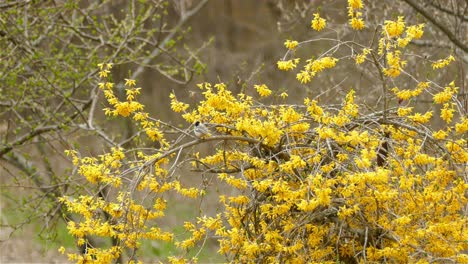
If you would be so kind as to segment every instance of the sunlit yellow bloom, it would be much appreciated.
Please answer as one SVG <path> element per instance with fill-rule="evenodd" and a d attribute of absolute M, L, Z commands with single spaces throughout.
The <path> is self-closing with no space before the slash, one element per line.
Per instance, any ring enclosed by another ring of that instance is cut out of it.
<path fill-rule="evenodd" d="M 398 108 L 397 112 L 398 116 L 405 116 L 411 113 L 413 109 L 413 107 L 402 107 Z"/>
<path fill-rule="evenodd" d="M 310 82 L 312 76 L 311 75 L 308 71 L 307 71 L 304 70 L 300 72 L 296 75 L 296 79 L 300 81 L 300 82 L 304 84 Z"/>
<path fill-rule="evenodd" d="M 453 159 L 457 162 L 468 162 L 468 152 L 465 146 L 466 146 L 466 140 L 460 139 L 462 140 L 457 140 L 456 142 L 450 141 L 446 143 L 447 150 L 449 151 Z"/>
<path fill-rule="evenodd" d="M 429 111 L 422 115 L 421 113 L 417 113 L 411 116 L 408 116 L 408 118 L 417 123 L 426 123 L 431 119 L 433 112 L 431 111 Z"/>
<path fill-rule="evenodd" d="M 66 249 L 62 246 L 57 250 L 62 254 L 64 254 L 65 250 Z"/>
<path fill-rule="evenodd" d="M 295 60 L 279 61 L 277 63 L 278 69 L 282 70 L 287 71 L 294 69 L 297 65 L 299 61 L 299 59 L 293 59 Z"/>
<path fill-rule="evenodd" d="M 420 39 L 422 36 L 424 32 L 423 30 L 425 26 L 425 24 L 418 24 L 420 25 L 415 25 L 407 27 L 406 32 L 406 34 L 409 38 L 414 39 Z"/>
<path fill-rule="evenodd" d="M 311 22 L 311 26 L 314 30 L 319 31 L 323 30 L 325 28 L 326 24 L 326 20 L 323 18 L 321 18 L 319 13 L 314 13 L 314 18 Z"/>
<path fill-rule="evenodd" d="M 444 59 L 441 59 L 432 63 L 432 68 L 435 69 L 439 69 L 443 68 L 447 66 L 453 61 L 455 61 L 455 58 L 451 55 Z"/>
<path fill-rule="evenodd" d="M 409 100 L 410 98 L 418 96 L 424 90 L 420 89 L 410 90 L 408 89 L 400 90 L 396 87 L 395 87 L 390 90 L 400 99 L 403 100 Z"/>
<path fill-rule="evenodd" d="M 384 31 L 382 32 L 384 35 L 388 35 L 390 38 L 394 37 L 398 37 L 404 32 L 405 26 L 405 22 L 402 20 L 404 19 L 403 16 L 399 16 L 397 20 L 397 21 L 386 20 L 384 23 Z"/>
<path fill-rule="evenodd" d="M 407 38 L 399 38 L 397 39 L 397 43 L 398 47 L 403 48 L 405 47 L 410 43 L 411 39 L 410 37 L 405 37 Z"/>
<path fill-rule="evenodd" d="M 293 40 L 286 40 L 284 44 L 286 48 L 287 48 L 291 50 L 295 49 L 298 45 L 298 42 Z"/>
<path fill-rule="evenodd" d="M 363 7 L 362 1 L 360 0 L 348 0 L 348 6 L 354 9 L 362 9 Z"/>
<path fill-rule="evenodd" d="M 436 139 L 442 140 L 446 138 L 448 135 L 448 133 L 447 132 L 443 130 L 439 130 L 439 131 L 433 133 L 432 136 Z"/>
<path fill-rule="evenodd" d="M 451 100 L 455 93 L 457 93 L 458 89 L 458 87 L 455 87 L 455 86 L 454 82 L 451 82 L 449 86 L 446 86 L 444 90 L 442 92 L 438 93 L 433 96 L 434 103 L 440 104 L 445 103 Z"/>
<path fill-rule="evenodd" d="M 107 75 L 111 72 L 108 70 L 101 70 L 99 73 L 99 77 L 101 78 L 105 78 L 109 76 Z"/>
<path fill-rule="evenodd" d="M 130 86 L 128 87 L 134 86 L 136 85 L 136 81 L 132 79 L 125 79 L 125 86 Z"/>
<path fill-rule="evenodd" d="M 371 51 L 372 50 L 368 48 L 364 48 L 362 53 L 357 55 L 355 59 L 356 63 L 356 64 L 360 64 L 364 62 L 366 58 L 366 57 Z"/>
<path fill-rule="evenodd" d="M 394 78 L 400 75 L 402 68 L 406 65 L 406 61 L 402 61 L 400 58 L 400 51 L 397 51 L 393 52 L 388 52 L 386 56 L 389 67 L 387 68 L 383 68 L 383 73 L 387 76 Z"/>
<path fill-rule="evenodd" d="M 317 73 L 322 71 L 325 69 L 327 69 L 335 67 L 338 60 L 337 58 L 329 57 L 325 57 L 315 60 L 311 59 L 306 62 L 309 62 L 305 66 L 305 70 L 309 72 L 312 72 Z"/>
<path fill-rule="evenodd" d="M 189 106 L 189 105 L 179 101 L 177 99 L 173 93 L 170 94 L 171 102 L 171 109 L 175 112 L 179 112 L 186 111 L 186 110 Z"/>
<path fill-rule="evenodd" d="M 447 123 L 451 123 L 453 116 L 454 111 L 455 113 L 454 104 L 445 103 L 442 109 L 441 110 L 440 117 Z"/>
<path fill-rule="evenodd" d="M 461 121 L 455 125 L 455 129 L 456 133 L 461 134 L 466 133 L 468 130 L 468 119 L 467 117 L 463 117 Z"/>
<path fill-rule="evenodd" d="M 260 96 L 265 97 L 269 96 L 272 92 L 265 84 L 261 84 L 263 85 L 254 85 L 255 89 L 256 89 Z"/>
<path fill-rule="evenodd" d="M 365 24 L 363 19 L 362 18 L 354 17 L 352 18 L 351 18 L 349 22 L 352 28 L 356 30 L 361 30 L 365 28 Z"/>

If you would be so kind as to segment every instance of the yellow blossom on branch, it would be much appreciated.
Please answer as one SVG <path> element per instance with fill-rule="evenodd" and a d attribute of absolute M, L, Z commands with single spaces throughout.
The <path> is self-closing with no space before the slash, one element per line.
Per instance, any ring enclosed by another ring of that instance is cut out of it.
<path fill-rule="evenodd" d="M 132 79 L 125 79 L 125 86 L 127 86 L 131 87 L 136 85 L 136 81 Z"/>
<path fill-rule="evenodd" d="M 362 0 L 348 0 L 348 5 L 350 8 L 357 9 L 362 9 L 363 7 Z"/>
<path fill-rule="evenodd" d="M 265 97 L 269 96 L 272 92 L 265 84 L 261 84 L 263 85 L 254 85 L 255 89 L 256 89 L 260 96 Z"/>
<path fill-rule="evenodd" d="M 278 69 L 285 71 L 287 71 L 291 70 L 295 68 L 299 62 L 299 59 L 292 59 L 294 60 L 290 60 L 284 61 L 282 60 L 277 62 L 277 65 Z"/>
<path fill-rule="evenodd" d="M 298 42 L 293 40 L 286 40 L 284 44 L 287 49 L 291 50 L 295 49 L 298 45 Z"/>
<path fill-rule="evenodd" d="M 398 37 L 404 32 L 405 28 L 405 22 L 403 21 L 404 17 L 400 15 L 396 21 L 389 20 L 385 20 L 382 34 L 386 35 L 391 38 L 394 37 Z"/>
<path fill-rule="evenodd" d="M 365 61 L 366 57 L 371 51 L 372 50 L 368 48 L 364 48 L 361 54 L 358 54 L 355 59 L 356 63 L 357 64 L 361 64 Z"/>
<path fill-rule="evenodd" d="M 429 111 L 424 114 L 417 113 L 413 115 L 407 117 L 411 120 L 417 123 L 422 123 L 420 124 L 426 123 L 430 120 L 433 114 L 433 112 L 431 111 Z"/>
<path fill-rule="evenodd" d="M 352 17 L 349 21 L 350 24 L 353 29 L 357 30 L 361 30 L 365 28 L 365 24 L 363 19 L 359 17 Z"/>
<path fill-rule="evenodd" d="M 326 24 L 326 20 L 324 18 L 320 17 L 320 14 L 318 13 L 314 13 L 314 18 L 311 22 L 311 26 L 314 30 L 319 31 L 323 30 L 325 28 Z"/>
<path fill-rule="evenodd" d="M 455 61 L 455 58 L 451 55 L 444 59 L 441 59 L 432 63 L 432 68 L 435 69 L 439 69 L 443 68 L 447 66 L 453 61 Z"/>

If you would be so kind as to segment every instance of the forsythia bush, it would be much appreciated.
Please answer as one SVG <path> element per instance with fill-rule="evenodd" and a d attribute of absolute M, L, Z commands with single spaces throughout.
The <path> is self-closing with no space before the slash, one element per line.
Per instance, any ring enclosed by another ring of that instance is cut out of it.
<path fill-rule="evenodd" d="M 138 100 L 139 91 L 134 80 L 126 80 L 126 98 L 122 102 L 114 93 L 114 84 L 106 80 L 112 64 L 100 64 L 100 74 L 104 81 L 99 85 L 110 106 L 103 111 L 110 116 L 131 118 L 151 140 L 159 142 L 160 149 L 148 150 L 113 148 L 106 154 L 96 157 L 83 157 L 75 150 L 67 151 L 80 175 L 97 188 L 109 188 L 113 190 L 106 198 L 91 194 L 74 197 L 63 197 L 62 201 L 70 211 L 81 216 L 81 221 L 67 223 L 69 231 L 81 246 L 92 236 L 108 238 L 116 242 L 107 247 L 90 247 L 85 254 L 69 254 L 69 259 L 81 263 L 111 263 L 126 253 L 132 262 L 137 261 L 137 251 L 143 239 L 173 242 L 181 251 L 199 248 L 208 237 L 215 237 L 219 243 L 219 251 L 228 261 L 246 263 L 354 263 L 359 262 L 420 263 L 439 262 L 468 263 L 467 205 L 467 142 L 468 120 L 457 98 L 458 89 L 454 82 L 439 85 L 429 80 L 414 80 L 403 87 L 384 87 L 387 102 L 382 110 L 366 111 L 356 103 L 353 89 L 346 95 L 340 107 L 321 105 L 315 100 L 305 98 L 302 104 L 294 105 L 281 104 L 275 105 L 264 104 L 245 94 L 232 94 L 224 83 L 198 85 L 205 99 L 192 107 L 171 95 L 171 107 L 190 124 L 200 121 L 211 125 L 212 134 L 204 139 L 194 137 L 190 129 L 183 130 L 151 117 Z M 215 215 L 207 215 L 186 223 L 183 227 L 191 236 L 181 241 L 172 233 L 161 228 L 155 220 L 163 217 L 168 206 L 165 194 L 175 192 L 192 200 L 205 195 L 205 190 L 181 184 L 177 172 L 178 164 L 195 145 L 221 141 L 209 156 L 202 157 L 197 153 L 191 154 L 193 168 L 215 174 L 234 190 L 219 196 L 223 211 Z M 381 28 L 377 49 L 347 42 L 338 45 L 355 45 L 360 52 L 347 56 L 359 65 L 365 63 L 374 64 L 385 78 L 396 79 L 405 71 L 405 48 L 411 41 L 422 37 L 424 25 L 406 25 L 403 16 L 393 21 L 385 21 Z M 296 74 L 299 82 L 306 83 L 325 70 L 330 74 L 344 58 L 336 59 L 330 51 L 306 62 Z M 360 0 L 348 1 L 349 26 L 358 31 L 365 27 L 361 12 L 364 7 Z M 415 111 L 410 99 L 429 94 L 437 108 L 421 113 Z M 279 70 L 292 71 L 301 63 L 301 57 L 278 62 Z M 290 54 L 310 42 L 289 40 L 284 43 Z M 274 92 L 264 84 L 254 86 L 260 98 L 270 96 Z M 447 66 L 454 58 L 450 56 L 430 65 L 435 71 Z M 311 26 L 317 31 L 326 27 L 326 21 L 316 14 Z M 181 254 L 168 259 L 172 264 L 198 260 Z M 170 141 L 165 133 L 167 129 L 178 132 L 178 139 Z M 443 126 L 433 130 L 435 117 L 440 117 Z"/>

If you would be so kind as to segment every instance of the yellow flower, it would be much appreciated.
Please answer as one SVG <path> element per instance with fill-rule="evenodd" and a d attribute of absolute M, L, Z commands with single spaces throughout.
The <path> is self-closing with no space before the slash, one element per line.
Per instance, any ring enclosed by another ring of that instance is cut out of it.
<path fill-rule="evenodd" d="M 422 115 L 419 113 L 414 114 L 416 115 L 408 116 L 408 118 L 417 123 L 427 123 L 430 119 L 432 116 L 432 111 L 429 111 Z"/>
<path fill-rule="evenodd" d="M 363 7 L 362 1 L 360 0 L 348 0 L 348 6 L 354 9 L 362 9 Z"/>
<path fill-rule="evenodd" d="M 454 105 L 454 104 L 445 103 L 443 108 L 441 111 L 440 117 L 445 121 L 448 123 L 450 123 L 453 117 L 453 113 L 455 112 Z"/>
<path fill-rule="evenodd" d="M 284 44 L 286 48 L 290 49 L 291 50 L 295 49 L 298 45 L 298 42 L 296 41 L 290 40 L 286 40 Z"/>
<path fill-rule="evenodd" d="M 411 113 L 413 109 L 413 107 L 402 107 L 398 108 L 397 112 L 398 116 L 405 116 Z"/>
<path fill-rule="evenodd" d="M 464 117 L 460 122 L 455 125 L 455 130 L 458 134 L 462 134 L 467 132 L 468 130 L 468 118 Z"/>
<path fill-rule="evenodd" d="M 129 87 L 134 86 L 136 85 L 136 81 L 132 79 L 125 79 L 125 86 L 131 86 Z"/>
<path fill-rule="evenodd" d="M 448 136 L 447 132 L 443 130 L 438 130 L 440 131 L 434 132 L 432 136 L 436 139 L 442 140 L 446 138 Z"/>
<path fill-rule="evenodd" d="M 392 52 L 388 52 L 386 56 L 387 60 L 388 63 L 390 67 L 386 68 L 383 68 L 383 73 L 387 76 L 394 78 L 400 75 L 402 68 L 406 65 L 406 61 L 404 61 L 400 60 L 400 51 L 396 50 L 398 51 Z"/>
<path fill-rule="evenodd" d="M 254 85 L 255 89 L 256 89 L 260 96 L 265 97 L 269 96 L 272 92 L 265 84 L 261 84 L 263 85 Z"/>
<path fill-rule="evenodd" d="M 441 92 L 434 95 L 433 97 L 434 103 L 439 104 L 445 103 L 451 100 L 453 95 L 455 91 L 450 88 L 452 87 L 446 87 L 444 91 Z"/>
<path fill-rule="evenodd" d="M 319 31 L 323 30 L 325 28 L 326 24 L 326 20 L 323 18 L 321 18 L 319 13 L 315 13 L 314 15 L 314 19 L 311 22 L 311 26 L 314 30 Z"/>
<path fill-rule="evenodd" d="M 350 18 L 350 23 L 352 28 L 356 30 L 361 30 L 365 28 L 365 26 L 364 22 L 362 18 L 358 18 L 354 17 L 351 20 Z"/>
<path fill-rule="evenodd" d="M 432 63 L 432 68 L 435 69 L 439 69 L 443 68 L 447 66 L 453 61 L 455 61 L 455 58 L 451 55 L 444 59 L 441 59 Z"/>
<path fill-rule="evenodd" d="M 99 77 L 102 78 L 106 78 L 110 72 L 109 70 L 103 70 L 99 72 Z"/>
<path fill-rule="evenodd" d="M 399 38 L 397 39 L 397 43 L 398 47 L 403 48 L 407 46 L 411 40 L 411 38 L 409 37 L 405 37 L 407 38 Z"/>
<path fill-rule="evenodd" d="M 310 82 L 312 76 L 311 75 L 308 71 L 304 71 L 304 70 L 302 71 L 296 75 L 296 79 L 300 81 L 302 83 L 306 83 Z M 315 76 L 315 73 L 314 74 Z"/>
<path fill-rule="evenodd" d="M 403 32 L 405 28 L 405 24 L 403 20 L 403 16 L 399 16 L 397 20 L 397 21 L 386 20 L 384 23 L 384 29 L 382 33 L 385 35 L 388 35 L 390 38 L 395 37 L 399 37 Z"/>
<path fill-rule="evenodd" d="M 189 106 L 189 105 L 179 101 L 177 99 L 173 93 L 170 94 L 171 102 L 171 109 L 175 112 L 181 112 L 186 110 Z"/>
<path fill-rule="evenodd" d="M 309 64 L 305 65 L 305 70 L 311 72 L 315 73 L 323 71 L 323 70 L 328 68 L 332 68 L 336 66 L 336 62 L 338 62 L 338 59 L 331 57 L 323 57 L 323 58 L 315 60 L 308 60 L 308 63 Z"/>
<path fill-rule="evenodd" d="M 360 64 L 364 62 L 366 58 L 366 57 L 371 51 L 372 50 L 368 48 L 364 48 L 362 53 L 357 55 L 355 59 L 356 63 L 356 64 Z"/>
<path fill-rule="evenodd" d="M 62 246 L 57 250 L 62 254 L 64 254 L 65 250 L 66 249 Z"/>
<path fill-rule="evenodd" d="M 295 60 L 279 61 L 278 60 L 277 65 L 280 70 L 287 71 L 294 69 L 299 61 L 299 59 L 293 59 Z"/>
<path fill-rule="evenodd" d="M 423 29 L 425 25 L 426 24 L 418 24 L 420 25 L 415 25 L 407 27 L 406 31 L 406 35 L 411 38 L 414 39 L 420 39 L 422 36 L 424 32 Z"/>

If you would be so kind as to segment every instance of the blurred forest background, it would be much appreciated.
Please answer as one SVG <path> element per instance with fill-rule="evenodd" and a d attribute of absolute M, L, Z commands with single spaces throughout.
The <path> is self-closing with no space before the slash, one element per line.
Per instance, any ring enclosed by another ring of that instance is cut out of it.
<path fill-rule="evenodd" d="M 324 104 L 336 104 L 352 88 L 356 90 L 358 100 L 373 106 L 380 104 L 380 90 L 364 67 L 351 67 L 315 78 L 310 84 L 302 85 L 292 75 L 278 70 L 276 64 L 286 53 L 283 43 L 287 39 L 336 38 L 347 40 L 359 38 L 371 42 L 375 31 L 367 30 L 359 36 L 338 26 L 347 22 L 346 0 L 318 0 L 302 1 L 280 0 L 194 0 L 144 1 L 119 0 L 109 1 L 65 1 L 6 0 L 0 2 L 0 247 L 1 262 L 63 262 L 67 259 L 56 251 L 59 246 L 74 247 L 73 241 L 66 232 L 62 207 L 56 203 L 56 197 L 87 191 L 78 189 L 71 163 L 64 155 L 64 150 L 74 147 L 91 156 L 97 156 L 114 144 L 138 146 L 141 142 L 132 141 L 137 129 L 123 120 L 107 120 L 101 109 L 106 106 L 97 89 L 97 63 L 113 62 L 114 66 L 111 75 L 119 88 L 125 78 L 137 79 L 137 86 L 142 87 L 142 100 L 148 112 L 158 118 L 181 128 L 189 127 L 170 107 L 169 93 L 174 92 L 178 99 L 194 105 L 202 98 L 196 84 L 203 82 L 225 82 L 234 94 L 242 91 L 250 95 L 254 94 L 253 84 L 265 83 L 275 92 L 275 101 L 283 91 L 288 91 L 287 103 L 300 104 L 304 97 L 317 98 Z M 457 61 L 447 69 L 452 73 L 437 80 L 444 84 L 455 79 L 466 111 L 466 80 L 468 2 L 463 0 L 401 0 L 397 1 L 365 1 L 365 19 L 371 25 L 383 22 L 382 18 L 393 19 L 402 14 L 411 24 L 426 23 L 424 38 L 411 44 L 419 56 L 409 63 L 410 67 L 424 76 L 424 69 L 419 67 L 418 60 L 435 61 L 453 54 Z M 180 223 L 197 214 L 198 205 L 182 203 L 170 212 L 172 221 Z M 328 28 L 318 33 L 310 29 L 310 20 L 318 9 L 327 20 Z M 330 47 L 318 41 L 299 50 L 300 54 L 319 54 Z M 146 248 L 148 256 L 164 254 L 172 249 L 150 243 Z M 205 261 L 217 261 L 210 258 L 210 250 L 217 251 L 214 241 L 205 254 Z M 187 170 L 185 177 L 195 185 L 200 180 Z M 431 104 L 429 100 L 420 102 L 421 107 Z"/>

